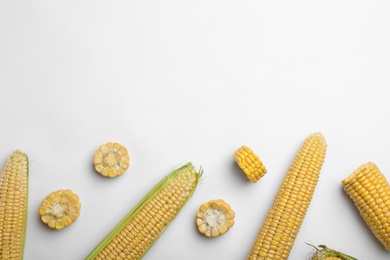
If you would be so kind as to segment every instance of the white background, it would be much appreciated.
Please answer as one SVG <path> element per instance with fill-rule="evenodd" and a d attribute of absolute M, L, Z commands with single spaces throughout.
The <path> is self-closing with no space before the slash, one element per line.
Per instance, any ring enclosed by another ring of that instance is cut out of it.
<path fill-rule="evenodd" d="M 342 190 L 341 181 L 360 165 L 369 161 L 375 162 L 389 180 L 390 126 L 389 122 L 390 50 L 390 1 L 196 1 L 0 1 L 0 155 L 2 168 L 8 155 L 16 149 L 25 150 L 30 160 L 29 214 L 25 255 L 26 260 L 65 259 L 83 259 L 154 184 L 176 167 L 189 161 L 204 168 L 204 175 L 194 195 L 177 218 L 147 254 L 144 260 L 165 259 L 173 260 L 186 259 L 245 259 L 276 192 L 288 168 L 304 139 L 313 132 L 321 131 L 329 143 L 327 155 L 315 194 L 290 255 L 290 259 L 307 259 L 313 250 L 304 243 L 324 244 L 364 260 L 388 259 L 390 255 L 371 233 L 348 196 Z M 54 190 L 68 188 L 79 194 L 82 205 L 80 218 L 72 225 L 60 231 L 51 230 L 40 222 L 38 211 L 41 200 Z M 216 239 L 206 239 L 197 232 L 194 220 L 195 213 L 200 204 L 216 198 L 226 199 L 236 212 L 236 223 L 228 233 Z M 100 145 L 110 141 L 118 141 L 127 147 L 131 156 L 131 166 L 122 177 L 112 179 L 103 178 L 94 171 L 92 161 L 93 153 Z M 262 159 L 269 171 L 257 184 L 250 183 L 236 165 L 232 153 L 243 144 L 252 148 Z"/>

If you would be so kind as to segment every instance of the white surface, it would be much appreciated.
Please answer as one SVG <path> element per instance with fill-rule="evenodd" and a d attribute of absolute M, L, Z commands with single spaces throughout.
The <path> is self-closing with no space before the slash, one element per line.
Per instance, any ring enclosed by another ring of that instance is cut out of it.
<path fill-rule="evenodd" d="M 388 259 L 390 255 L 373 236 L 342 189 L 341 180 L 366 161 L 375 161 L 386 176 L 390 180 L 389 94 L 390 78 L 390 1 L 223 1 L 0 1 L 0 156 L 2 166 L 12 150 L 21 149 L 30 157 L 30 187 L 28 227 L 24 259 L 83 259 L 151 187 L 174 168 L 188 161 L 204 168 L 204 176 L 194 195 L 178 217 L 143 259 L 194 259 L 244 259 L 247 254 L 288 167 L 304 139 L 312 132 L 322 131 L 328 142 L 328 153 L 314 197 L 290 255 L 290 259 L 307 259 L 311 249 L 304 243 L 325 244 L 365 260 Z M 51 192 L 61 188 L 71 188 L 80 195 L 82 206 L 81 216 L 73 225 L 59 232 L 50 230 L 41 224 L 37 210 L 42 199 Z M 205 239 L 195 230 L 194 215 L 200 204 L 220 197 L 229 202 L 236 212 L 236 224 L 226 235 L 212 240 Z M 127 146 L 131 155 L 131 165 L 124 176 L 114 179 L 105 179 L 95 173 L 92 166 L 93 153 L 98 146 L 109 141 L 118 141 Z M 268 168 L 268 174 L 257 184 L 249 183 L 233 162 L 232 154 L 241 144 L 246 144 L 259 154 Z"/>

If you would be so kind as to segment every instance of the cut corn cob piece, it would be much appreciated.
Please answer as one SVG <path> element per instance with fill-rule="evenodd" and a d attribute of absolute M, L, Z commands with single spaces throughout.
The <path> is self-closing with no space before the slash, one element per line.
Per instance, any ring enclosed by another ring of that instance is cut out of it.
<path fill-rule="evenodd" d="M 55 229 L 60 230 L 67 226 L 71 225 L 79 217 L 80 213 L 81 204 L 79 200 L 79 196 L 70 189 L 60 190 L 51 193 L 43 200 L 39 209 L 39 213 L 41 217 L 41 220 L 51 228 Z"/>
<path fill-rule="evenodd" d="M 238 165 L 252 182 L 255 183 L 260 179 L 266 174 L 267 170 L 260 158 L 248 147 L 244 145 L 239 148 L 233 155 Z"/>
<path fill-rule="evenodd" d="M 325 157 L 327 144 L 324 137 L 319 133 L 314 133 L 307 138 L 298 152 L 283 181 L 274 199 L 273 204 L 268 212 L 265 220 L 262 225 L 249 253 L 247 257 L 248 260 L 259 259 L 271 259 L 275 260 L 282 259 L 288 259 L 291 250 L 309 205 L 319 178 L 320 171 Z"/>
<path fill-rule="evenodd" d="M 17 150 L 10 155 L 0 175 L 0 259 L 22 259 L 23 257 L 26 228 L 28 199 L 28 159 L 26 154 Z"/>
<path fill-rule="evenodd" d="M 129 162 L 130 158 L 127 148 L 119 143 L 115 142 L 116 143 L 110 142 L 100 146 L 98 150 L 95 152 L 93 161 L 96 171 L 102 175 L 106 177 L 114 177 L 122 175 L 129 166 Z"/>
<path fill-rule="evenodd" d="M 343 188 L 353 201 L 364 220 L 374 234 L 384 246 L 388 250 L 390 250 L 390 186 L 385 177 L 380 171 L 376 164 L 368 162 L 357 169 L 350 175 L 342 181 Z"/>
<path fill-rule="evenodd" d="M 234 225 L 234 221 L 235 213 L 231 208 L 231 206 L 223 200 L 219 199 L 217 200 L 212 200 L 207 203 L 202 204 L 196 214 L 196 221 L 198 228 L 199 232 L 203 234 L 208 237 L 216 237 L 221 235 L 225 233 Z"/>
<path fill-rule="evenodd" d="M 316 249 L 316 251 L 313 255 L 311 259 L 314 260 L 358 260 L 358 259 L 340 252 L 327 247 L 328 246 L 323 245 L 319 245 L 318 248 L 310 244 L 307 245 L 309 245 Z"/>
<path fill-rule="evenodd" d="M 122 220 L 101 242 L 87 257 L 86 260 L 95 259 L 141 259 L 144 255 L 179 213 L 185 204 L 191 197 L 197 186 L 198 180 L 202 174 L 202 169 L 199 173 L 195 171 L 194 166 L 190 163 L 187 164 L 173 171 L 159 182 Z"/>

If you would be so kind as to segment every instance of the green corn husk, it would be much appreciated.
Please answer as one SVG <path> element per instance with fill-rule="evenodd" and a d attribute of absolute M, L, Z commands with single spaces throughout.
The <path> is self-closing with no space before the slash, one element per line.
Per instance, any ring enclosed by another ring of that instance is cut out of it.
<path fill-rule="evenodd" d="M 316 251 L 312 257 L 312 260 L 324 260 L 331 259 L 350 260 L 358 260 L 358 259 L 351 256 L 347 255 L 335 250 L 331 249 L 324 245 L 320 245 L 317 247 L 313 246 L 315 245 L 307 244 L 310 246 L 316 249 Z"/>
<path fill-rule="evenodd" d="M 188 163 L 183 166 L 173 171 L 152 188 L 146 195 L 97 246 L 86 258 L 86 260 L 97 259 L 132 259 L 136 260 L 141 259 L 175 218 L 189 199 L 191 198 L 196 188 L 203 171 L 196 172 L 192 163 Z"/>

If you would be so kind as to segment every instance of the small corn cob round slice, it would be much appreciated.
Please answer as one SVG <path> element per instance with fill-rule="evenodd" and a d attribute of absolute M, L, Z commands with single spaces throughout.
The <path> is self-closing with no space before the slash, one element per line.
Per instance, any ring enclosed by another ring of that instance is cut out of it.
<path fill-rule="evenodd" d="M 202 204 L 196 214 L 196 223 L 198 227 L 199 232 L 203 234 L 208 237 L 217 237 L 225 233 L 234 225 L 234 221 L 235 213 L 231 208 L 231 206 L 222 199 L 212 200 L 207 203 Z"/>
<path fill-rule="evenodd" d="M 115 142 L 110 142 L 100 146 L 98 150 L 95 152 L 93 161 L 95 168 L 95 170 L 105 177 L 114 177 L 122 175 L 129 166 L 129 162 L 130 158 L 127 148 L 119 143 Z"/>
<path fill-rule="evenodd" d="M 51 193 L 43 200 L 39 209 L 39 213 L 43 222 L 51 228 L 55 229 L 60 230 L 67 226 L 71 225 L 79 217 L 81 205 L 79 199 L 78 195 L 69 189 L 64 190 L 59 190 Z"/>
<path fill-rule="evenodd" d="M 248 147 L 244 145 L 239 148 L 233 155 L 238 165 L 252 182 L 255 183 L 265 175 L 267 171 L 266 167 L 263 164 L 262 160 Z"/>

